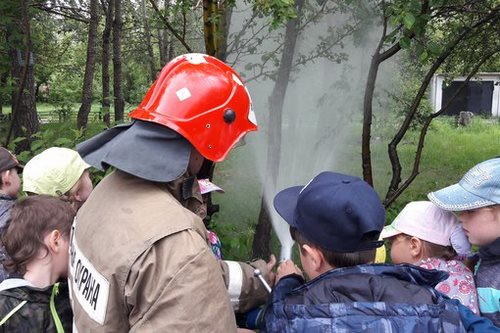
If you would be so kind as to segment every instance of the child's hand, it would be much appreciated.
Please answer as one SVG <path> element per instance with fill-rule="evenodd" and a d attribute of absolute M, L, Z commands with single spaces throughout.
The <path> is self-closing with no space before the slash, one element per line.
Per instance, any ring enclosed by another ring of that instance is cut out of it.
<path fill-rule="evenodd" d="M 276 274 L 276 283 L 283 277 L 291 274 L 295 274 L 299 275 L 303 277 L 303 273 L 302 272 L 298 267 L 298 266 L 294 264 L 291 260 L 285 260 L 287 261 L 283 262 L 278 266 Z"/>

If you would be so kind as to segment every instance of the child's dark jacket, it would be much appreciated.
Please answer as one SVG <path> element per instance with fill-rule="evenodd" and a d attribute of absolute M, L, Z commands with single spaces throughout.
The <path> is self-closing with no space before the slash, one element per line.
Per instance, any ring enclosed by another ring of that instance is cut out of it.
<path fill-rule="evenodd" d="M 482 315 L 492 320 L 495 325 L 500 328 L 500 238 L 497 238 L 494 242 L 486 246 L 480 248 L 479 253 L 480 261 L 476 273 L 475 280 L 478 293 L 480 311 Z"/>
<path fill-rule="evenodd" d="M 471 316 L 472 312 L 457 302 L 446 298 L 432 287 L 447 277 L 447 273 L 434 270 L 427 270 L 411 265 L 362 265 L 332 270 L 304 284 L 301 277 L 293 275 L 281 279 L 274 289 L 265 317 L 265 332 L 320 332 L 324 333 L 335 332 L 466 332 L 473 323 L 476 330 L 483 320 L 475 316 Z M 485 327 L 492 327 L 491 323 L 486 320 Z M 468 319 L 467 323 L 461 323 L 464 317 Z"/>
<path fill-rule="evenodd" d="M 2 193 L 0 193 L 0 236 L 6 226 L 8 221 L 10 217 L 10 210 L 14 203 L 16 199 L 15 197 L 12 197 Z M 0 282 L 1 282 L 8 277 L 8 274 L 4 267 L 2 263 L 7 257 L 7 255 L 4 250 L 3 246 L 0 246 Z"/>
<path fill-rule="evenodd" d="M 24 301 L 28 301 L 21 307 L 0 326 L 0 332 L 17 332 L 21 333 L 36 332 L 57 332 L 56 325 L 50 310 L 50 302 L 53 286 L 41 289 L 39 288 L 31 287 L 25 283 L 23 284 L 21 279 L 7 279 L 1 284 L 20 281 L 19 286 L 2 290 L 0 292 L 0 321 L 6 317 L 14 308 Z M 55 297 L 54 302 L 57 313 L 65 332 L 72 332 L 72 319 L 73 317 L 70 303 L 67 283 L 59 283 L 59 291 Z"/>

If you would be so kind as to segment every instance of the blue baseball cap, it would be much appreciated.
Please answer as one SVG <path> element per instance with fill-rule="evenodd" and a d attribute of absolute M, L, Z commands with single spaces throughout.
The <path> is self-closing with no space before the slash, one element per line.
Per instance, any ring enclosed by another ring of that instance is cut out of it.
<path fill-rule="evenodd" d="M 372 187 L 360 178 L 333 172 L 322 172 L 311 180 L 307 185 L 290 187 L 279 192 L 274 199 L 274 207 L 281 217 L 291 226 L 296 228 L 309 241 L 327 250 L 338 252 L 353 252 L 377 248 L 383 245 L 383 241 L 376 241 L 384 225 L 385 219 L 385 210 L 377 194 Z"/>
<path fill-rule="evenodd" d="M 428 198 L 437 206 L 445 210 L 452 211 L 458 211 L 471 210 L 493 205 L 500 204 L 500 158 L 494 158 L 478 164 L 468 171 L 458 183 L 428 194 Z"/>

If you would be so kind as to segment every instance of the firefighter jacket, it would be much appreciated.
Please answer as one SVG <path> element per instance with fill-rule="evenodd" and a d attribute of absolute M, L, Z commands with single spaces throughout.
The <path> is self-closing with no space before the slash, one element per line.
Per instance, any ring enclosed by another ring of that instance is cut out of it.
<path fill-rule="evenodd" d="M 246 276 L 249 265 L 227 262 L 217 262 L 207 243 L 207 233 L 202 220 L 187 208 L 185 183 L 182 179 L 168 184 L 150 182 L 116 170 L 100 182 L 77 215 L 71 236 L 69 281 L 73 305 L 75 329 L 80 332 L 236 332 L 236 325 L 231 301 L 237 307 L 244 308 L 253 291 L 264 296 L 254 279 Z M 260 302 L 253 299 L 247 303 Z"/>

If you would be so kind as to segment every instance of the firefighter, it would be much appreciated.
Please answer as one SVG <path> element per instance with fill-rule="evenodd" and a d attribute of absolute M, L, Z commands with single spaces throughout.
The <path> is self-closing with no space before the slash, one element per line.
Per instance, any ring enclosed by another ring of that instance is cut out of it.
<path fill-rule="evenodd" d="M 101 169 L 115 169 L 99 183 L 77 215 L 71 237 L 69 279 L 73 304 L 75 326 L 79 331 L 106 332 L 233 332 L 237 330 L 234 312 L 243 312 L 265 302 L 268 293 L 253 273 L 256 267 L 263 272 L 269 283 L 273 282 L 274 255 L 267 264 L 263 259 L 249 264 L 229 261 L 217 261 L 208 244 L 207 232 L 201 218 L 194 213 L 203 202 L 196 177 L 203 165 L 222 161 L 233 147 L 249 132 L 258 130 L 250 96 L 239 75 L 229 66 L 213 57 L 201 54 L 186 54 L 176 58 L 165 66 L 139 106 L 129 114 L 132 123 L 114 127 L 80 144 L 77 149 L 86 162 Z"/>

